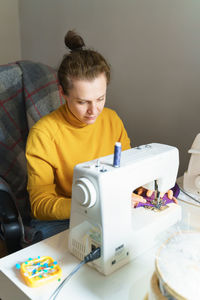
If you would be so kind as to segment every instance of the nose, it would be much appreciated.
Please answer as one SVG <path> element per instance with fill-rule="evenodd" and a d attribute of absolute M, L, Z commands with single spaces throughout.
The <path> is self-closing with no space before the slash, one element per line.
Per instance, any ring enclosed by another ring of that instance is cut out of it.
<path fill-rule="evenodd" d="M 97 103 L 93 102 L 92 101 L 89 105 L 88 109 L 88 113 L 91 115 L 96 115 L 97 109 Z"/>

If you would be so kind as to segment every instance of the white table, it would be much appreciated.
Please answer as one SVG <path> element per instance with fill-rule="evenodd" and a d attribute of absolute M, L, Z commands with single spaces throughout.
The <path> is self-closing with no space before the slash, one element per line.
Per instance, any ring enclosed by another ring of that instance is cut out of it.
<path fill-rule="evenodd" d="M 100 273 L 86 265 L 83 266 L 70 280 L 61 290 L 56 299 L 67 299 L 80 300 L 85 299 L 89 300 L 106 299 L 125 300 L 129 299 L 136 300 L 143 300 L 148 290 L 149 282 L 154 269 L 154 258 L 156 247 L 123 267 L 119 270 L 108 276 L 101 275 Z M 15 268 L 16 263 L 22 263 L 30 258 L 35 258 L 38 256 L 45 256 L 47 255 L 58 261 L 63 273 L 62 278 L 65 278 L 79 262 L 76 258 L 71 255 L 67 250 L 67 243 L 68 231 L 65 231 L 50 238 L 0 259 L 0 296 L 1 300 L 17 300 L 34 299 L 47 300 L 59 284 L 58 280 L 37 288 L 33 288 L 29 287 L 24 283 L 19 271 Z"/>
<path fill-rule="evenodd" d="M 157 246 L 137 258 L 112 274 L 108 276 L 104 276 L 85 264 L 70 280 L 61 290 L 56 299 L 64 300 L 67 299 L 80 300 L 84 299 L 91 300 L 105 299 L 114 300 L 144 300 L 149 288 L 150 279 L 154 270 L 154 262 Z M 47 300 L 61 282 L 55 281 L 38 288 L 32 288 L 27 286 L 22 279 L 19 270 L 15 268 L 16 263 L 21 263 L 26 261 L 30 258 L 35 258 L 38 256 L 50 256 L 59 263 L 63 273 L 62 280 L 66 277 L 79 262 L 76 258 L 69 253 L 67 249 L 68 230 L 50 238 L 0 259 L 0 300 L 21 300 L 34 299 Z"/>

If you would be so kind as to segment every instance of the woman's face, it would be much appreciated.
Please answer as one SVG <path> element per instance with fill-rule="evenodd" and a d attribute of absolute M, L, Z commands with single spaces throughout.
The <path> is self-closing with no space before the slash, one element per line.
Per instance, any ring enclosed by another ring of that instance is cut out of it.
<path fill-rule="evenodd" d="M 90 81 L 86 80 L 73 80 L 73 88 L 69 90 L 69 95 L 63 95 L 66 101 L 69 109 L 74 116 L 81 122 L 89 125 L 94 123 L 99 115 L 102 111 L 104 107 L 106 99 L 106 95 L 107 83 L 105 75 L 102 73 L 97 77 L 93 80 Z"/>

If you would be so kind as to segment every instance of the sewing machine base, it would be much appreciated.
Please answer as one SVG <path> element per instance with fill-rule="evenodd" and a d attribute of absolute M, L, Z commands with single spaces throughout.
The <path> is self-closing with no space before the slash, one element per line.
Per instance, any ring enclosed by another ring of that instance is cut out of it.
<path fill-rule="evenodd" d="M 157 242 L 156 238 L 163 232 L 178 222 L 181 218 L 181 206 L 170 202 L 167 209 L 162 210 L 158 213 L 154 211 L 141 207 L 132 210 L 132 229 L 130 232 L 129 245 L 110 245 L 113 249 L 111 250 L 112 256 L 107 261 L 103 261 L 103 255 L 100 259 L 88 264 L 92 267 L 96 269 L 101 273 L 105 275 L 108 275 L 125 265 L 154 246 Z M 101 238 L 102 234 L 100 225 L 90 223 L 85 221 L 72 229 L 71 228 L 69 239 L 70 240 L 69 247 L 70 252 L 81 260 L 87 252 L 91 251 L 92 247 L 102 247 L 102 243 Z M 112 234 L 118 234 L 116 232 Z"/>
<path fill-rule="evenodd" d="M 163 210 L 158 213 L 154 211 L 145 209 L 141 207 L 132 211 L 132 231 L 130 241 L 129 249 L 124 249 L 124 259 L 122 259 L 122 254 L 120 255 L 120 259 L 117 261 L 118 254 L 114 256 L 111 260 L 111 266 L 104 269 L 103 274 L 107 275 L 111 273 L 124 265 L 132 260 L 136 259 L 139 255 L 143 254 L 148 250 L 152 248 L 155 244 L 159 242 L 157 239 L 159 236 L 161 234 L 179 221 L 181 220 L 181 208 L 179 205 L 171 203 L 168 207 L 168 209 Z M 112 260 L 116 260 L 114 267 L 112 264 Z M 127 252 L 129 253 L 127 256 Z"/>

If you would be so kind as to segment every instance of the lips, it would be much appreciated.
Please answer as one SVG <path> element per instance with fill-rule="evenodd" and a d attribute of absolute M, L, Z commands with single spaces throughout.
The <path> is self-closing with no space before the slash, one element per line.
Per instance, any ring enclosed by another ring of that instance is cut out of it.
<path fill-rule="evenodd" d="M 96 118 L 96 116 L 92 117 L 86 117 L 86 119 L 91 120 L 95 120 Z"/>

